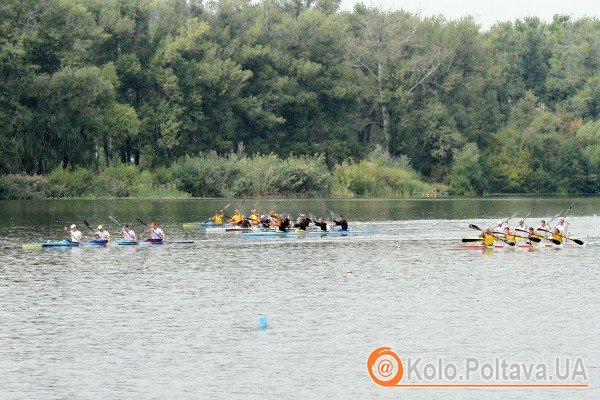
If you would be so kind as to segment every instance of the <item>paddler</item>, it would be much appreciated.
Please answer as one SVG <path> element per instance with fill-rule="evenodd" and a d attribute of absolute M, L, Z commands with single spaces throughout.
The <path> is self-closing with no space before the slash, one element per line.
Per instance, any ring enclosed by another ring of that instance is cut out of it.
<path fill-rule="evenodd" d="M 340 226 L 342 231 L 347 231 L 348 229 L 348 223 L 344 216 L 340 214 L 338 218 L 333 220 L 333 221 L 336 226 Z"/>
<path fill-rule="evenodd" d="M 565 220 L 563 217 L 555 227 L 562 236 L 567 236 L 568 234 L 569 223 L 565 221 Z"/>
<path fill-rule="evenodd" d="M 235 209 L 234 213 L 228 222 L 230 224 L 235 225 L 239 225 L 246 219 L 244 215 L 242 214 L 241 213 L 239 209 Z"/>
<path fill-rule="evenodd" d="M 528 238 L 526 242 L 528 244 L 536 244 L 530 240 L 528 239 L 531 238 L 538 238 L 538 234 L 537 236 L 533 227 L 529 227 L 528 229 L 527 236 Z"/>
<path fill-rule="evenodd" d="M 481 234 L 478 236 L 483 238 L 483 245 L 488 246 L 493 246 L 495 238 L 493 234 L 491 229 L 486 227 L 481 233 Z"/>
<path fill-rule="evenodd" d="M 93 234 L 94 237 L 96 237 L 100 240 L 104 240 L 108 242 L 110 242 L 111 238 L 110 233 L 106 230 L 104 229 L 103 225 L 99 225 L 97 228 L 97 229 Z"/>
<path fill-rule="evenodd" d="M 278 231 L 286 232 L 289 227 L 290 227 L 291 223 L 289 218 L 284 214 L 283 213 L 279 219 Z"/>
<path fill-rule="evenodd" d="M 520 220 L 516 228 L 514 229 L 517 231 L 528 232 L 528 228 L 526 224 L 524 219 L 523 219 L 521 220 Z"/>
<path fill-rule="evenodd" d="M 279 226 L 280 224 L 280 216 L 274 211 L 270 211 L 269 216 L 271 220 L 271 226 Z"/>
<path fill-rule="evenodd" d="M 131 229 L 130 228 L 129 224 L 124 224 L 123 228 L 121 229 L 121 233 L 125 241 L 137 241 L 137 236 L 135 232 Z"/>
<path fill-rule="evenodd" d="M 540 237 L 547 238 L 549 233 L 547 232 L 551 231 L 551 229 L 545 220 L 541 220 L 540 224 L 541 225 L 536 228 L 536 234 Z"/>
<path fill-rule="evenodd" d="M 503 233 L 505 226 L 505 221 L 499 220 L 497 223 L 496 227 L 493 229 L 493 233 L 497 233 L 499 234 Z M 506 226 L 508 226 L 507 224 Z"/>
<path fill-rule="evenodd" d="M 560 233 L 559 229 L 555 227 L 555 228 L 552 229 L 551 234 L 552 239 L 553 239 L 556 241 L 558 241 L 558 244 L 562 244 L 563 239 L 563 235 Z"/>
<path fill-rule="evenodd" d="M 268 229 L 271 223 L 271 219 L 268 216 L 264 215 L 261 215 L 259 221 L 261 227 L 266 229 L 267 227 Z"/>
<path fill-rule="evenodd" d="M 514 233 L 511 233 L 510 229 L 509 227 L 505 227 L 503 233 L 504 236 L 506 241 L 515 243 L 516 241 L 516 237 Z"/>
<path fill-rule="evenodd" d="M 222 225 L 223 223 L 224 210 L 221 210 L 216 213 L 210 218 L 209 217 L 209 221 L 213 221 L 215 224 L 216 225 Z"/>
<path fill-rule="evenodd" d="M 70 237 L 70 241 L 72 242 L 76 242 L 78 243 L 82 241 L 84 237 L 82 233 L 78 230 L 75 224 L 72 224 L 68 229 L 65 225 L 64 230 Z"/>
<path fill-rule="evenodd" d="M 301 214 L 297 221 L 294 225 L 294 228 L 296 228 L 301 231 L 306 231 L 311 221 L 305 214 Z"/>
<path fill-rule="evenodd" d="M 145 241 L 149 242 L 162 242 L 166 240 L 166 235 L 164 231 L 158 226 L 158 221 L 155 220 L 151 221 L 150 226 L 146 229 L 150 237 Z"/>
<path fill-rule="evenodd" d="M 248 218 L 252 226 L 253 225 L 259 225 L 260 221 L 260 217 L 258 211 L 255 209 L 254 208 L 251 212 L 250 216 Z"/>
<path fill-rule="evenodd" d="M 319 218 L 319 220 L 318 221 L 313 219 L 312 221 L 315 225 L 315 226 L 319 227 L 321 231 L 327 231 L 328 227 L 327 228 L 327 224 L 324 219 L 325 218 Z"/>

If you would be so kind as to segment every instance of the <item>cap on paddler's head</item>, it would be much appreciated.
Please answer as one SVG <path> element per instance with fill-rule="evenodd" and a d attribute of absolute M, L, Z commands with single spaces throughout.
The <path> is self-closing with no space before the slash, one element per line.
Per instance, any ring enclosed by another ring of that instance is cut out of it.
<path fill-rule="evenodd" d="M 96 228 L 99 230 L 103 230 L 103 225 L 100 225 Z"/>
<path fill-rule="evenodd" d="M 76 225 L 74 224 L 73 223 L 70 227 L 70 229 L 76 229 Z"/>
<path fill-rule="evenodd" d="M 498 219 L 497 225 L 499 226 L 503 224 L 503 221 L 499 220 Z"/>
<path fill-rule="evenodd" d="M 126 222 L 124 225 L 125 228 L 128 228 L 129 226 L 128 222 L 127 224 Z"/>

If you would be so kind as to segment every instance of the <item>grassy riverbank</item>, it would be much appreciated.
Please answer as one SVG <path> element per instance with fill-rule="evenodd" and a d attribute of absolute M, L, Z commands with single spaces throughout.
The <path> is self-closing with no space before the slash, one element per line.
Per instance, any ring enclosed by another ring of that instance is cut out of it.
<path fill-rule="evenodd" d="M 344 163 L 328 169 L 321 157 L 290 157 L 284 160 L 273 154 L 249 156 L 232 153 L 223 157 L 212 152 L 196 157 L 187 157 L 180 159 L 168 168 L 161 168 L 150 171 L 131 165 L 118 165 L 95 171 L 79 168 L 71 170 L 56 169 L 47 175 L 35 175 L 13 174 L 0 176 L 0 199 L 89 198 L 175 198 L 198 197 L 279 196 L 389 197 L 418 196 L 432 192 L 433 185 L 426 182 L 402 160 L 376 155 L 357 163 Z"/>

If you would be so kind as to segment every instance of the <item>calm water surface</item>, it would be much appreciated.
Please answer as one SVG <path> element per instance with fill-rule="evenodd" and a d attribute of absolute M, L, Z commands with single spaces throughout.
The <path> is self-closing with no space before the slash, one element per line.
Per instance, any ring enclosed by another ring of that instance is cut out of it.
<path fill-rule="evenodd" d="M 258 208 L 329 217 L 329 210 L 347 215 L 353 229 L 374 228 L 379 232 L 369 236 L 293 238 L 245 238 L 181 230 L 181 223 L 201 220 L 228 202 L 218 200 L 146 201 L 129 200 L 0 202 L 0 399 L 183 398 L 187 399 L 258 398 L 533 399 L 600 399 L 600 304 L 599 299 L 600 197 L 534 198 L 375 200 L 268 200 L 258 202 Z M 365 362 L 372 349 L 388 344 L 402 357 L 455 361 L 476 356 L 486 363 L 498 357 L 520 362 L 554 362 L 554 357 L 583 357 L 591 388 L 581 390 L 463 390 L 387 389 L 376 386 L 367 375 Z M 463 238 L 477 234 L 467 227 L 470 222 L 483 227 L 520 209 L 524 215 L 533 206 L 532 223 L 566 210 L 573 203 L 569 218 L 574 233 L 586 242 L 585 247 L 535 251 L 503 250 L 489 252 L 457 250 L 455 245 Z M 22 249 L 21 243 L 62 238 L 61 226 L 50 217 L 49 211 L 67 223 L 81 223 L 84 218 L 115 231 L 108 214 L 122 222 L 157 217 L 171 238 L 193 238 L 195 245 L 120 248 Z M 256 317 L 265 313 L 270 325 L 266 332 L 257 331 Z M 241 207 L 247 212 L 256 201 L 249 198 Z"/>

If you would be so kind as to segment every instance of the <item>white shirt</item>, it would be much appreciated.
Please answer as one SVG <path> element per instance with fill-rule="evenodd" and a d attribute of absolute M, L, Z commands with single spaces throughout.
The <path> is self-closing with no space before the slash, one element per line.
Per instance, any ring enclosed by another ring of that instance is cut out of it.
<path fill-rule="evenodd" d="M 95 234 L 99 239 L 104 240 L 109 240 L 110 236 L 109 232 L 105 230 L 101 230 L 103 231 L 96 231 Z"/>
<path fill-rule="evenodd" d="M 127 230 L 124 229 L 122 233 L 123 233 L 123 236 L 124 240 L 130 241 L 134 241 L 135 239 L 135 232 L 132 230 L 131 229 Z"/>
<path fill-rule="evenodd" d="M 152 229 L 150 231 L 150 235 L 151 239 L 157 240 L 160 239 L 164 239 L 164 232 L 161 228 L 157 227 L 158 228 Z"/>
<path fill-rule="evenodd" d="M 520 223 L 519 226 L 518 224 L 516 228 L 518 233 L 519 230 L 523 231 L 528 232 L 528 226 L 525 224 L 521 225 Z M 522 231 L 521 233 L 523 233 Z"/>
<path fill-rule="evenodd" d="M 500 225 L 498 225 L 493 229 L 493 233 L 503 233 L 504 231 L 504 224 Z"/>
<path fill-rule="evenodd" d="M 75 230 L 70 232 L 71 237 L 71 241 L 76 242 L 81 242 L 82 238 L 83 240 L 83 235 L 79 230 Z"/>

